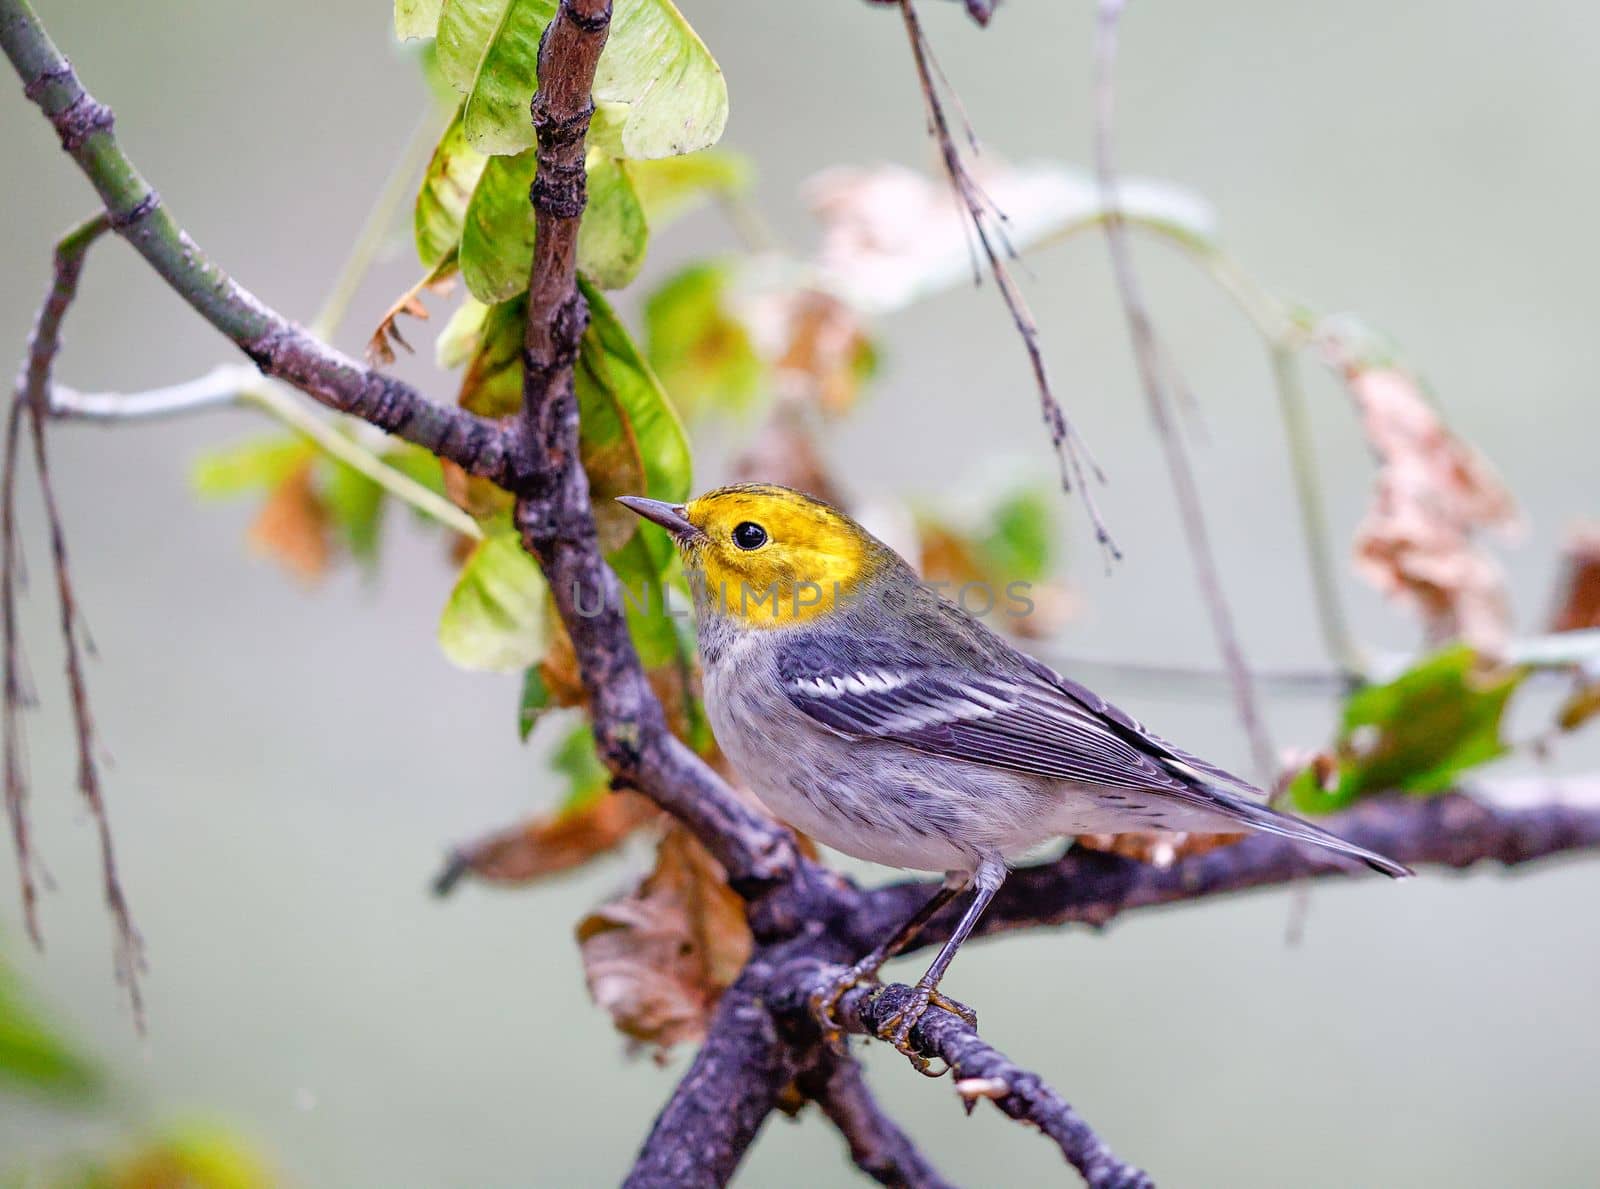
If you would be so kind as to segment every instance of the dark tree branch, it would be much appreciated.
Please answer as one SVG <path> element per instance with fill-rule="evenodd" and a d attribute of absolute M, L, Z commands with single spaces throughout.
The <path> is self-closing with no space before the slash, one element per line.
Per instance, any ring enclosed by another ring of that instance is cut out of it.
<path fill-rule="evenodd" d="M 772 886 L 791 872 L 797 859 L 789 833 L 745 805 L 705 763 L 671 733 L 634 650 L 623 613 L 620 585 L 601 552 L 579 449 L 579 425 L 572 371 L 589 315 L 576 281 L 576 239 L 585 201 L 584 140 L 593 109 L 590 94 L 596 65 L 609 29 L 610 0 L 563 0 L 543 39 L 532 116 L 538 140 L 538 172 L 531 191 L 537 226 L 524 346 L 524 408 L 515 453 L 517 475 L 506 487 L 516 496 L 515 519 L 526 548 L 538 559 L 575 650 L 599 750 L 618 782 L 640 790 L 685 822 L 725 868 L 734 886 L 749 895 Z"/>
<path fill-rule="evenodd" d="M 898 1189 L 953 1189 L 952 1185 L 933 1168 L 903 1131 L 887 1116 L 867 1085 L 862 1069 L 853 1058 L 824 1049 L 816 1067 L 801 1076 L 799 1086 L 835 1125 L 846 1140 L 852 1160 L 865 1173 L 880 1184 Z"/>
<path fill-rule="evenodd" d="M 1276 773 L 1277 764 L 1212 549 L 1198 486 L 1179 428 L 1175 426 L 1163 361 L 1166 355 L 1141 292 L 1120 207 L 1112 145 L 1115 89 L 1113 83 L 1118 21 L 1126 0 L 1100 0 L 1095 53 L 1095 125 L 1094 154 L 1102 204 L 1106 213 L 1103 223 L 1117 286 L 1130 331 L 1136 364 L 1149 411 L 1164 453 L 1201 594 L 1209 612 L 1216 641 L 1230 679 L 1237 714 L 1248 738 L 1258 779 L 1267 784 Z"/>
<path fill-rule="evenodd" d="M 778 1036 L 777 1024 L 762 997 L 771 967 L 759 954 L 751 960 L 737 982 L 725 992 L 709 1024 L 707 1036 L 690 1067 L 651 1128 L 625 1184 L 628 1189 L 710 1189 L 727 1184 L 783 1090 L 797 1076 L 800 1066 L 795 1054 Z"/>
<path fill-rule="evenodd" d="M 1120 1160 L 1065 1100 L 1035 1074 L 1020 1067 L 981 1039 L 975 1030 L 950 1012 L 936 1009 L 926 1012 L 911 1032 L 910 1041 L 925 1058 L 942 1060 L 959 1081 L 987 1082 L 995 1105 L 1011 1118 L 1034 1125 L 1051 1138 L 1092 1189 L 1147 1189 L 1154 1184 L 1145 1173 Z M 849 991 L 840 1002 L 835 1017 L 852 1033 L 886 1039 L 892 1034 L 901 1014 L 916 993 L 903 983 Z M 803 1013 L 810 993 L 832 972 L 803 960 L 781 967 L 768 994 L 776 1010 Z"/>
<path fill-rule="evenodd" d="M 1102 927 L 1129 910 L 1195 901 L 1243 891 L 1296 884 L 1308 878 L 1347 878 L 1368 872 L 1324 851 L 1309 851 L 1283 839 L 1257 834 L 1225 847 L 1180 859 L 1165 869 L 1105 852 L 1075 848 L 1056 861 L 1017 869 L 997 896 L 975 933 L 981 935 L 1072 923 Z M 1467 793 L 1373 799 L 1322 822 L 1337 835 L 1411 865 L 1464 869 L 1483 862 L 1516 866 L 1569 853 L 1600 848 L 1600 776 L 1538 781 L 1544 803 L 1506 809 Z M 850 923 L 853 946 L 875 942 L 924 901 L 936 884 L 911 880 L 865 893 L 863 910 Z M 932 921 L 911 949 L 942 943 L 955 923 L 955 915 L 945 914 Z M 1518 787 L 1503 783 L 1482 787 L 1485 794 Z"/>
<path fill-rule="evenodd" d="M 293 385 L 332 409 L 365 420 L 454 462 L 469 472 L 500 482 L 508 477 L 507 437 L 499 424 L 454 407 L 435 404 L 404 383 L 360 366 L 263 304 L 207 258 L 180 227 L 116 141 L 113 112 L 86 92 L 70 64 L 59 52 L 25 0 L 0 0 L 0 44 L 23 82 L 25 95 L 40 108 L 57 132 L 63 147 L 89 178 L 103 202 L 109 223 L 193 309 L 250 357 L 263 372 Z"/>

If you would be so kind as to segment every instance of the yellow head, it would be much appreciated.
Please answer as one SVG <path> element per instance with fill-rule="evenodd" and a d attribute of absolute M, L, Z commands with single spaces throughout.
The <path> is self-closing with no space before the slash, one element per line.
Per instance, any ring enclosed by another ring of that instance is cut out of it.
<path fill-rule="evenodd" d="M 787 487 L 753 484 L 718 488 L 680 506 L 638 497 L 621 497 L 620 502 L 669 531 L 680 549 L 703 606 L 759 627 L 787 626 L 824 614 L 854 596 L 862 585 L 897 563 L 894 553 L 833 506 Z"/>

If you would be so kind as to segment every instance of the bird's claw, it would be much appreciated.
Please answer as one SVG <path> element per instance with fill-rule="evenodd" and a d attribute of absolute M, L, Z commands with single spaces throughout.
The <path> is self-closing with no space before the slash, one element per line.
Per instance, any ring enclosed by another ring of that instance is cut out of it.
<path fill-rule="evenodd" d="M 863 960 L 830 979 L 809 996 L 808 1005 L 822 1032 L 823 1040 L 833 1052 L 841 1056 L 847 1054 L 848 1046 L 844 1029 L 834 1014 L 839 1002 L 847 991 L 876 978 L 877 964 Z"/>
<path fill-rule="evenodd" d="M 930 1007 L 936 1007 L 952 1014 L 974 1029 L 977 1024 L 977 1015 L 970 1007 L 944 995 L 933 987 L 919 983 L 914 987 L 912 996 L 906 1005 L 884 1022 L 887 1033 L 885 1037 L 900 1052 L 906 1056 L 916 1070 L 925 1076 L 935 1078 L 943 1076 L 950 1068 L 948 1064 L 937 1070 L 931 1070 L 931 1062 L 910 1043 L 910 1034 Z"/>

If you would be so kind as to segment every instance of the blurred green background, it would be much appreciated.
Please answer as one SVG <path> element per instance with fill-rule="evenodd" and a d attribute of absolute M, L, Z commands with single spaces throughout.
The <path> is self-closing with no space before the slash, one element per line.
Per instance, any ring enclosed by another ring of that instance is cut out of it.
<path fill-rule="evenodd" d="M 36 582 L 23 619 L 46 709 L 31 722 L 38 847 L 57 887 L 43 901 L 47 953 L 26 948 L 14 894 L 0 894 L 0 946 L 59 1024 L 111 1071 L 113 1109 L 88 1115 L 0 1097 L 0 1164 L 39 1159 L 178 1115 L 223 1118 L 257 1141 L 292 1183 L 310 1186 L 485 1186 L 614 1183 L 686 1061 L 633 1060 L 584 992 L 571 925 L 642 868 L 637 851 L 540 890 L 429 899 L 425 886 L 446 846 L 549 804 L 555 781 L 513 732 L 515 682 L 452 670 L 432 639 L 450 574 L 432 540 L 396 533 L 377 583 L 347 571 L 310 594 L 245 549 L 246 505 L 199 506 L 186 488 L 187 461 L 202 447 L 261 428 L 233 414 L 156 427 L 58 432 L 57 470 L 82 597 L 102 658 L 91 673 L 124 878 L 149 950 L 149 1038 L 138 1039 L 114 982 L 92 830 L 77 798 L 37 500 L 22 506 Z M 1598 514 L 1595 302 L 1600 10 L 1581 3 L 1174 4 L 1146 0 L 1127 16 L 1120 80 L 1121 168 L 1190 185 L 1219 208 L 1225 243 L 1265 282 L 1325 310 L 1352 308 L 1396 337 L 1462 433 L 1485 449 L 1521 499 L 1529 527 L 1509 558 L 1520 626 L 1541 625 L 1565 527 Z M 1290 896 L 1262 896 L 1128 919 L 1106 934 L 1038 933 L 973 946 L 957 964 L 947 989 L 982 1009 L 986 1036 L 1051 1079 L 1121 1152 L 1170 1185 L 1592 1185 L 1600 1175 L 1594 1128 L 1600 963 L 1591 917 L 1600 863 L 1575 861 L 1512 879 L 1492 873 L 1316 889 L 1301 944 L 1285 943 Z M 309 319 L 424 101 L 415 65 L 391 45 L 387 3 L 37 2 L 42 17 L 97 96 L 115 107 L 122 141 L 193 236 L 250 288 L 294 318 Z M 1209 663 L 1214 654 L 1098 240 L 1087 238 L 1031 256 L 1029 290 L 1061 392 L 1113 481 L 1102 503 L 1129 558 L 1106 576 L 1074 506 L 1068 572 L 1083 601 L 1059 648 L 1126 661 Z M 802 244 L 813 233 L 796 185 L 829 163 L 932 162 L 900 21 L 854 0 L 801 4 L 684 0 L 683 9 L 727 71 L 733 110 L 725 143 L 755 157 L 759 201 L 782 234 Z M 1222 567 L 1252 661 L 1276 667 L 1321 664 L 1267 363 L 1251 331 L 1184 263 L 1155 247 L 1139 254 L 1157 315 L 1203 406 L 1208 440 L 1195 448 Z M 991 453 L 1049 465 L 1025 361 L 991 285 L 928 302 L 883 324 L 884 377 L 830 445 L 854 494 L 935 493 Z M 949 3 L 923 5 L 936 48 L 994 154 L 1087 160 L 1091 5 L 1012 0 L 981 33 Z M 76 387 L 129 389 L 188 378 L 230 354 L 120 243 L 94 252 L 59 374 Z M 90 191 L 13 85 L 0 105 L 6 231 L 0 241 L 0 342 L 20 352 L 56 232 L 92 207 Z M 1054 1149 L 987 1109 L 964 1120 L 952 1093 L 875 1047 L 868 1058 L 879 1093 L 954 1180 L 978 1185 L 1061 1179 Z M 1241 766 L 1246 750 L 1224 699 L 1102 681 L 1104 691 L 1184 745 Z M 770 1123 L 742 1174 L 749 1185 L 824 1185 L 850 1177 L 837 1135 L 812 1117 Z M 1340 540 L 1360 516 L 1372 472 L 1344 396 L 1314 375 L 1314 419 Z M 676 262 L 734 244 L 718 216 L 706 212 L 656 240 L 640 292 Z M 352 352 L 415 267 L 398 247 L 364 287 L 340 344 Z M 1317 745 L 1332 733 L 1331 702 L 1273 697 L 1270 721 L 1278 744 Z M 1416 644 L 1411 622 L 1350 581 L 1361 634 L 1396 650 Z M 451 389 L 423 352 L 401 370 L 442 397 Z M 1595 764 L 1581 741 L 1556 757 L 1555 770 Z M 696 486 L 722 477 L 708 451 Z"/>

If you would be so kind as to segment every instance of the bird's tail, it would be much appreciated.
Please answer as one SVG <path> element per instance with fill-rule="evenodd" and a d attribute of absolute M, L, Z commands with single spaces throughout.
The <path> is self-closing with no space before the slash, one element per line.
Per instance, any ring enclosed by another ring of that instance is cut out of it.
<path fill-rule="evenodd" d="M 1416 874 L 1409 867 L 1357 845 L 1301 819 L 1275 811 L 1265 806 L 1213 785 L 1208 785 L 1207 792 L 1225 807 L 1228 813 L 1252 829 L 1323 848 L 1361 861 L 1374 870 L 1393 878 L 1406 878 Z"/>

